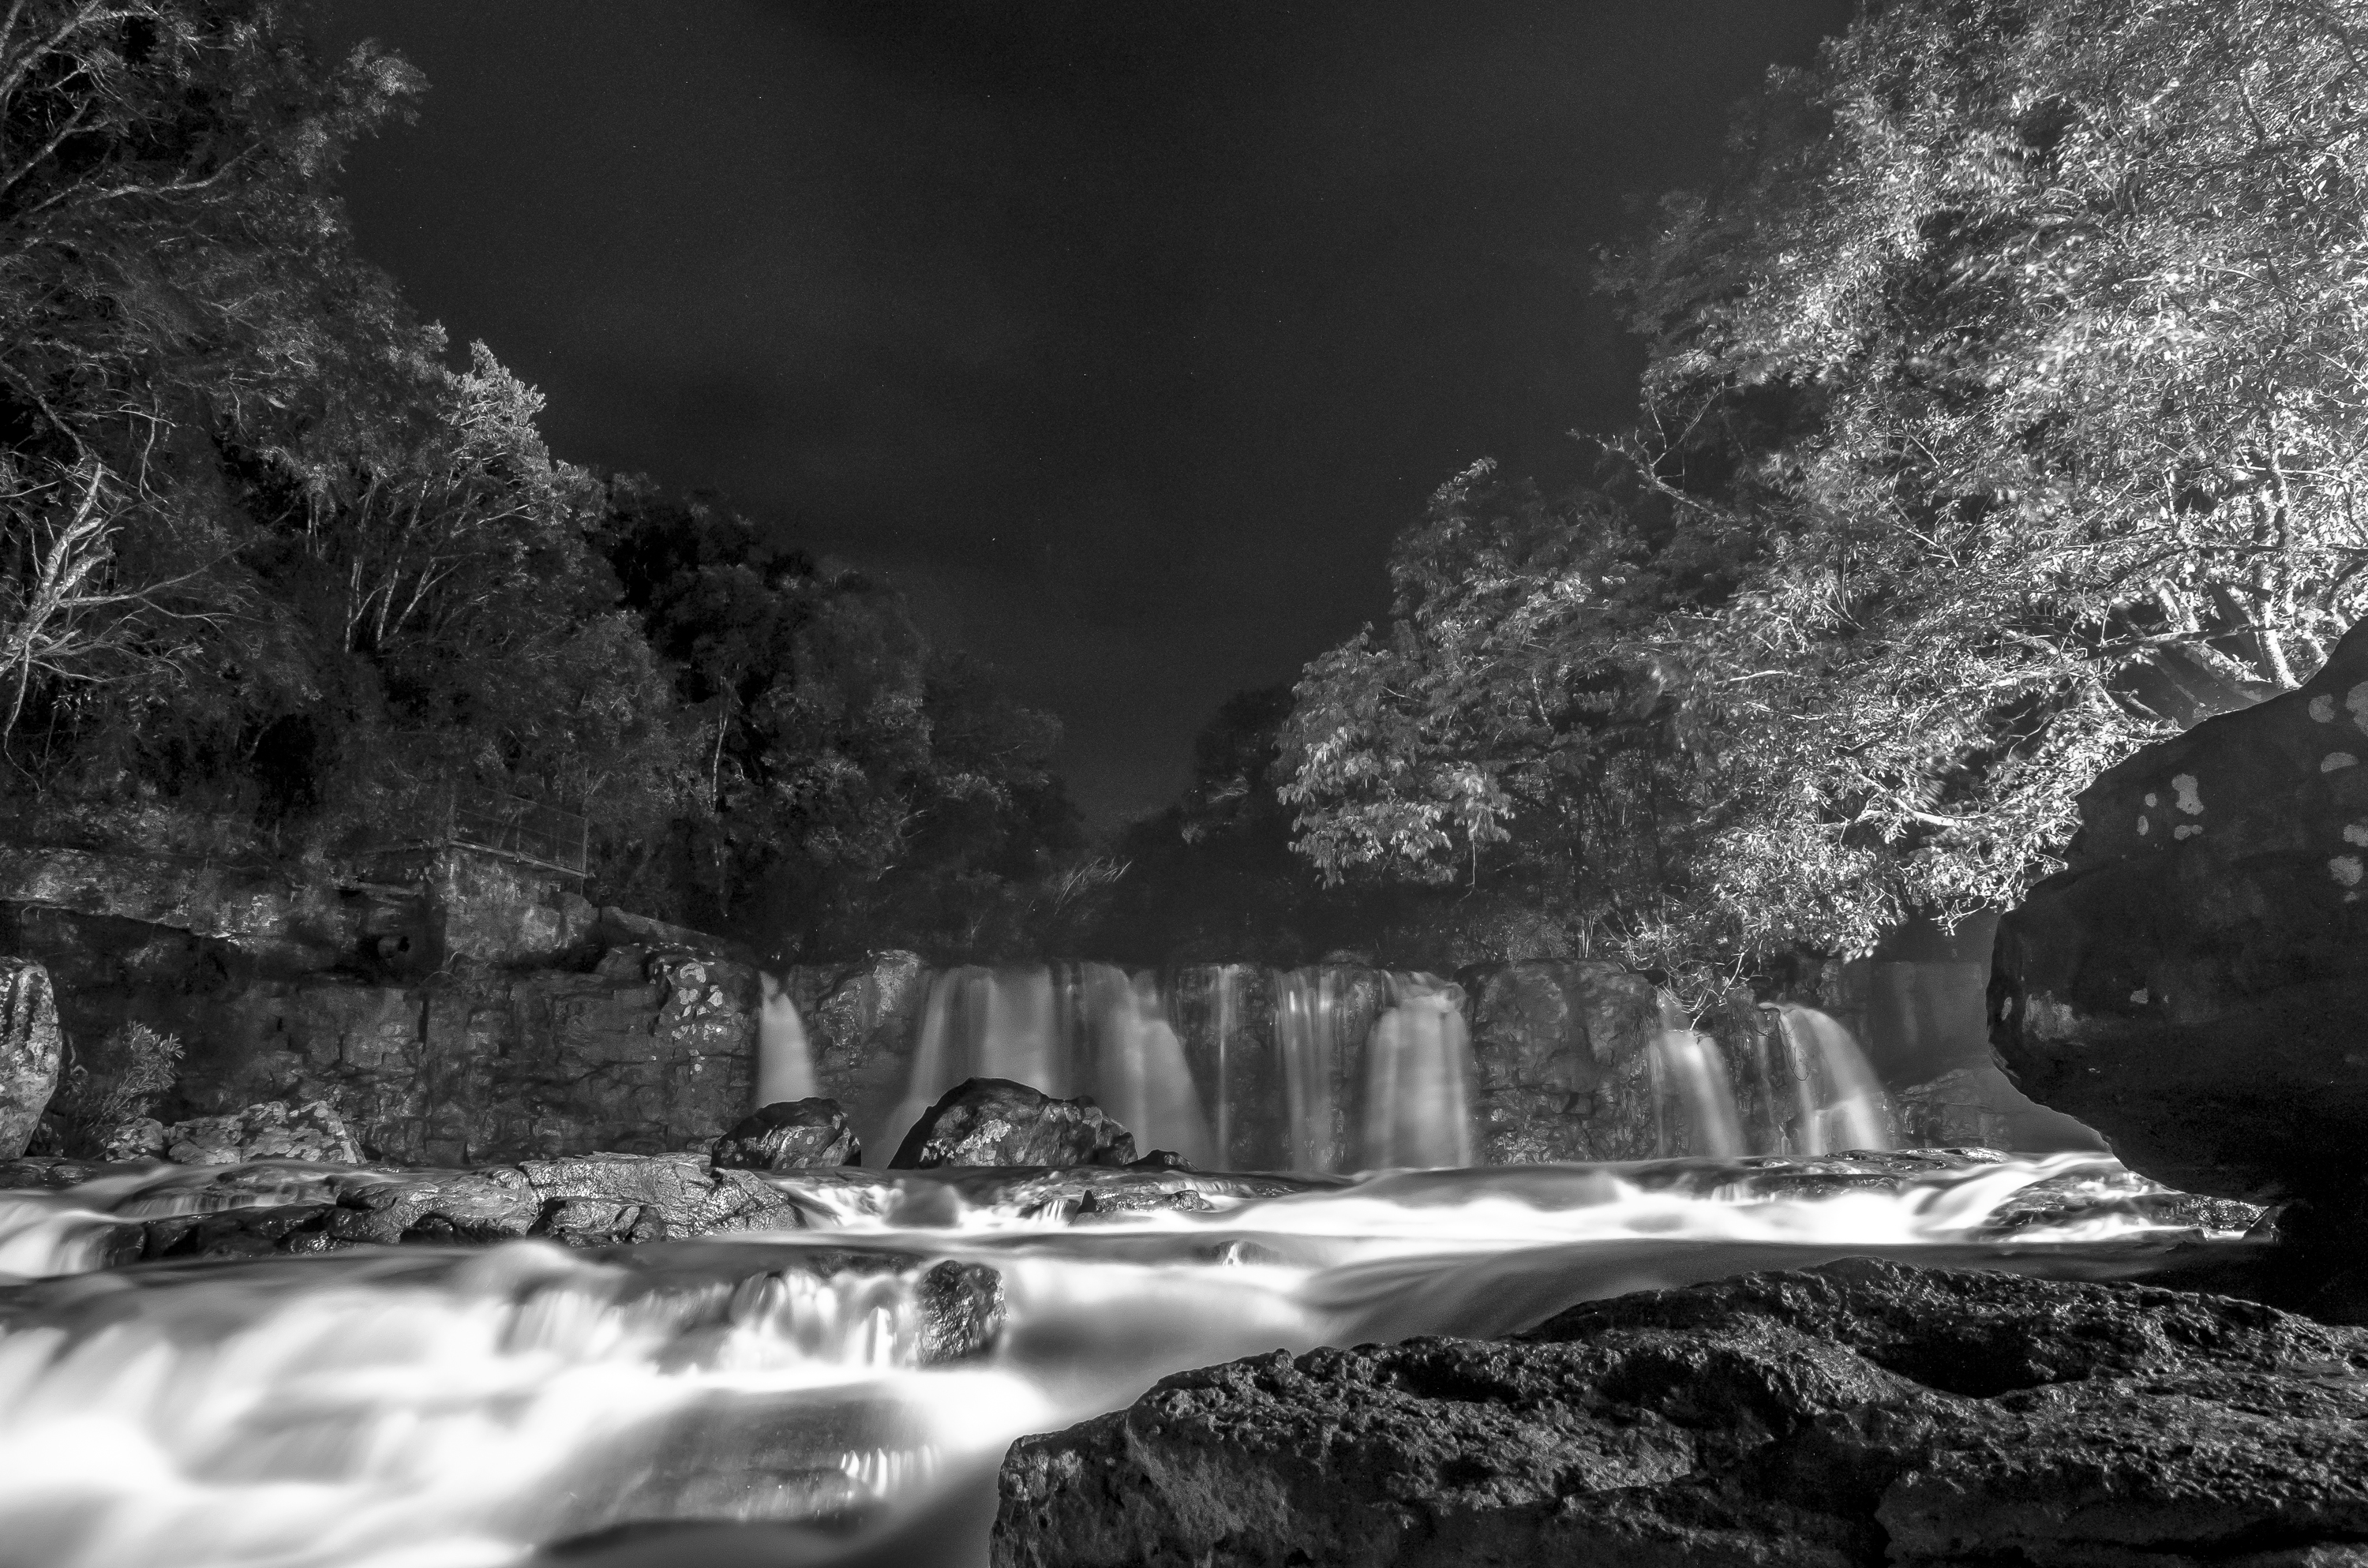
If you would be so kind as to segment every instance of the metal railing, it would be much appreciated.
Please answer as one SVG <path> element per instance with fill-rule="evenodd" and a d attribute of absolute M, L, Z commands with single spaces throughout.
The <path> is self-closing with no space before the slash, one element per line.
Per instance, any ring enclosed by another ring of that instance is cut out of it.
<path fill-rule="evenodd" d="M 446 841 L 525 862 L 581 879 L 588 872 L 588 820 L 584 814 L 528 798 L 467 786 L 455 786 L 449 796 L 442 834 Z"/>

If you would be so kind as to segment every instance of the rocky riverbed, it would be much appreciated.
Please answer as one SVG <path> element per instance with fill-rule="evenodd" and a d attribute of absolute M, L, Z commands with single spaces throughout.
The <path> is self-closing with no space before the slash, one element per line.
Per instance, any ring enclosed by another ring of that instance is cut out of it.
<path fill-rule="evenodd" d="M 2112 1568 L 2196 1562 L 2323 1568 L 2360 1562 L 2368 1534 L 2368 1335 L 2218 1296 L 1853 1261 L 1588 1302 L 1510 1340 L 1437 1339 L 1258 1357 L 1167 1379 L 1127 1410 L 1015 1445 L 1003 1468 L 992 1552 L 997 1568 L 1193 1568 L 1602 1562 L 1808 1568 L 2005 1562 Z"/>

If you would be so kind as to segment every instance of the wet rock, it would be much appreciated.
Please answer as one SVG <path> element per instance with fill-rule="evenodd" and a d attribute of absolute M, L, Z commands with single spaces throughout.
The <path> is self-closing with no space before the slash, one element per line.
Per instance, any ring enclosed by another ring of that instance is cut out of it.
<path fill-rule="evenodd" d="M 275 1100 L 225 1115 L 193 1119 L 165 1129 L 165 1156 L 179 1164 L 202 1165 L 231 1165 L 263 1159 L 290 1159 L 324 1163 L 359 1164 L 363 1157 L 343 1119 L 326 1101 L 314 1101 L 291 1108 Z"/>
<path fill-rule="evenodd" d="M 120 1162 L 165 1158 L 171 1141 L 165 1125 L 154 1119 L 142 1117 L 125 1121 L 106 1131 L 99 1140 L 101 1154 L 107 1161 Z"/>
<path fill-rule="evenodd" d="M 351 1244 L 334 1235 L 329 1225 L 337 1207 L 331 1202 L 236 1209 L 199 1214 L 169 1216 L 145 1221 L 142 1257 L 146 1260 L 197 1258 L 245 1258 L 331 1251 Z"/>
<path fill-rule="evenodd" d="M 946 1260 L 930 1267 L 920 1278 L 914 1290 L 921 1323 L 917 1354 L 922 1364 L 938 1364 L 983 1357 L 996 1344 L 1005 1321 L 1006 1304 L 1000 1272 L 984 1265 Z"/>
<path fill-rule="evenodd" d="M 19 958 L 0 958 L 0 1159 L 15 1159 L 24 1154 L 57 1085 L 63 1053 L 63 1042 L 50 975 L 40 963 Z"/>
<path fill-rule="evenodd" d="M 2223 1298 L 1853 1261 L 1814 1270 L 1759 1275 L 1579 1306 L 1513 1341 L 1426 1339 L 1292 1358 L 1281 1352 L 1168 1379 L 1129 1410 L 1015 1445 L 1005 1461 L 991 1552 L 997 1568 L 1597 1562 L 1833 1567 L 2001 1562 L 2123 1568 L 2135 1562 L 2346 1560 L 2368 1528 L 2368 1336 Z"/>
<path fill-rule="evenodd" d="M 924 1169 L 945 1166 L 1069 1166 L 1129 1164 L 1136 1157 L 1133 1136 L 1087 1097 L 1054 1099 L 1028 1085 L 1003 1079 L 971 1078 L 944 1094 L 908 1131 L 889 1166 L 893 1169 Z"/>
<path fill-rule="evenodd" d="M 822 1096 L 768 1105 L 734 1126 L 712 1146 L 715 1166 L 775 1171 L 860 1164 L 860 1147 L 838 1102 Z"/>
<path fill-rule="evenodd" d="M 337 1210 L 326 1222 L 331 1235 L 359 1243 L 386 1244 L 407 1241 L 442 1243 L 491 1242 L 526 1235 L 542 1216 L 543 1202 L 521 1171 L 506 1166 L 475 1171 L 407 1174 L 367 1182 L 337 1183 Z"/>
<path fill-rule="evenodd" d="M 701 1155 L 639 1156 L 609 1153 L 566 1160 L 524 1162 L 518 1168 L 542 1206 L 542 1228 L 559 1238 L 583 1244 L 608 1239 L 636 1241 L 734 1232 L 799 1229 L 804 1222 L 796 1207 L 751 1171 L 712 1168 Z"/>
<path fill-rule="evenodd" d="M 2368 1060 L 2356 1022 L 2368 1005 L 2368 641 L 2366 624 L 2347 634 L 2319 674 L 2299 690 L 2214 720 L 2135 755 L 2100 776 L 2079 798 L 2081 826 L 2062 872 L 2042 883 L 2001 923 L 1990 994 L 1992 1043 L 2025 1093 L 2098 1129 L 2129 1166 L 2187 1191 L 2260 1201 L 2299 1199 L 2293 1228 L 2328 1268 L 2359 1256 L 2368 1212 Z"/>

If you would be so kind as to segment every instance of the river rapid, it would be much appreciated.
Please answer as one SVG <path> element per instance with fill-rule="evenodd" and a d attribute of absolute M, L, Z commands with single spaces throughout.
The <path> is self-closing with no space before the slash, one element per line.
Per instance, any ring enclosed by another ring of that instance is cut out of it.
<path fill-rule="evenodd" d="M 517 1562 L 981 1564 L 997 1462 L 1011 1439 L 1125 1404 L 1166 1374 L 1244 1356 L 1436 1334 L 1496 1335 L 1519 1330 L 1577 1301 L 1852 1256 L 2110 1279 L 2253 1246 L 2094 1154 L 2041 1157 L 1689 1161 L 1380 1173 L 1261 1199 L 1211 1177 L 1191 1208 L 1084 1216 L 913 1176 L 803 1192 L 810 1229 L 576 1252 L 534 1239 L 477 1249 L 414 1245 L 91 1271 L 87 1237 L 110 1218 L 172 1210 L 172 1178 L 131 1173 L 57 1192 L 0 1193 L 0 1568 L 480 1568 Z M 991 1268 L 1001 1281 L 1000 1333 L 985 1353 L 933 1361 L 925 1270 L 943 1259 Z"/>

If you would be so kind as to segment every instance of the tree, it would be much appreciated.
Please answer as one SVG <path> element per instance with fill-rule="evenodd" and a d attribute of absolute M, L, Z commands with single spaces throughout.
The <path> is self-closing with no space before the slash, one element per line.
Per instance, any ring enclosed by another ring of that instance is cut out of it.
<path fill-rule="evenodd" d="M 1449 526 L 1453 496 L 1401 548 L 1398 627 L 1312 666 L 1292 736 L 1304 850 L 1336 871 L 1365 864 L 1419 876 L 1526 867 L 1563 891 L 1574 921 L 1656 966 L 1751 965 L 1787 947 L 1862 952 L 1905 912 L 1954 915 L 2019 897 L 2075 826 L 2071 799 L 2097 770 L 2182 722 L 2304 679 L 2364 605 L 2368 553 L 2359 506 L 2368 455 L 2368 7 L 2353 0 L 1909 0 L 1868 10 L 1809 73 L 1780 73 L 1739 117 L 1725 184 L 1665 202 L 1658 232 L 1605 271 L 1650 349 L 1642 415 L 1604 483 L 1509 525 Z M 1650 855 L 1615 853 L 1616 814 L 1577 831 L 1592 798 L 1652 823 Z M 1647 731 L 1606 755 L 1610 713 L 1637 717 Z M 1575 885 L 1567 845 L 1582 840 L 1591 871 Z"/>
<path fill-rule="evenodd" d="M 1032 906 L 1027 884 L 1076 840 L 1074 815 L 1049 767 L 1060 733 L 1056 722 L 1013 702 L 976 662 L 930 644 L 895 590 L 866 574 L 773 545 L 756 526 L 709 500 L 675 501 L 630 478 L 611 483 L 602 547 L 649 642 L 673 672 L 677 704 L 697 721 L 700 805 L 645 847 L 643 880 L 679 890 L 678 914 L 795 956 L 901 941 L 944 954 L 995 953 L 1021 947 Z"/>

